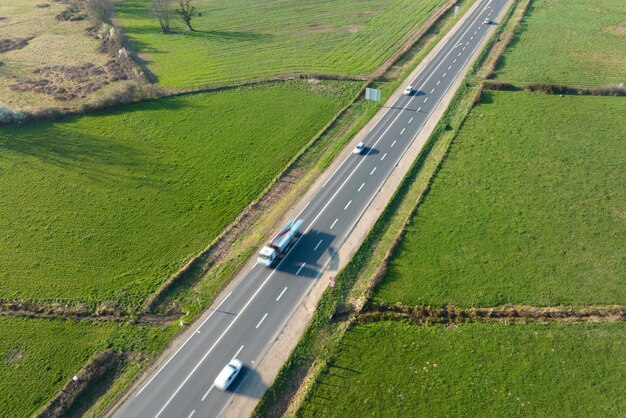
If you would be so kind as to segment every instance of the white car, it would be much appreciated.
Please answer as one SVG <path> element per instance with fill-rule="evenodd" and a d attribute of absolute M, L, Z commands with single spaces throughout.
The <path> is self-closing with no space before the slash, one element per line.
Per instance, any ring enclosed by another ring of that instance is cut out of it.
<path fill-rule="evenodd" d="M 408 86 L 407 86 L 403 93 L 404 95 L 408 95 L 407 96 L 412 94 L 414 90 L 414 87 L 410 85 Z"/>
<path fill-rule="evenodd" d="M 485 18 L 485 21 L 484 19 L 483 24 L 491 24 L 491 20 L 489 18 Z"/>
<path fill-rule="evenodd" d="M 214 386 L 221 390 L 226 390 L 228 387 L 235 379 L 244 365 L 240 360 L 233 359 L 225 366 L 216 378 L 214 382 Z"/>
<path fill-rule="evenodd" d="M 359 142 L 353 150 L 353 154 L 360 154 L 364 151 L 365 147 L 365 146 L 364 142 Z"/>

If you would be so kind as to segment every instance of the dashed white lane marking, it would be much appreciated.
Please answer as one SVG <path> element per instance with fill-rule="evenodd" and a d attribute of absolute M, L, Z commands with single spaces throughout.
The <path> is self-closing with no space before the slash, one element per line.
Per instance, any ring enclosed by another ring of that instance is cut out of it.
<path fill-rule="evenodd" d="M 476 31 L 475 30 L 474 35 L 476 35 L 478 31 Z"/>
<path fill-rule="evenodd" d="M 412 122 L 413 118 L 412 116 L 411 119 L 407 122 L 410 124 Z"/>
<path fill-rule="evenodd" d="M 462 54 L 462 52 L 459 52 L 458 56 L 460 57 Z"/>
<path fill-rule="evenodd" d="M 299 275 L 300 271 L 305 267 L 306 263 L 303 263 L 298 270 L 297 269 L 296 275 Z M 332 230 L 332 227 L 331 228 Z"/>
<path fill-rule="evenodd" d="M 469 45 L 469 41 L 464 45 L 468 46 Z"/>
<path fill-rule="evenodd" d="M 276 301 L 279 301 L 280 299 L 286 291 L 287 289 L 287 287 L 285 287 L 281 292 L 276 299 Z M 321 244 L 321 241 L 320 242 Z"/>
<path fill-rule="evenodd" d="M 464 51 L 466 48 L 467 47 L 463 47 L 462 50 Z"/>
<path fill-rule="evenodd" d="M 395 139 L 391 145 L 391 147 L 393 147 L 397 141 Z"/>
<path fill-rule="evenodd" d="M 418 107 L 417 111 L 418 113 L 421 109 L 421 107 Z"/>
<path fill-rule="evenodd" d="M 377 167 L 373 167 L 375 168 L 371 171 L 370 176 L 373 175 L 374 172 L 376 171 Z"/>
<path fill-rule="evenodd" d="M 362 183 L 362 184 L 357 191 L 359 191 L 359 193 L 364 186 L 365 184 L 366 183 Z"/>
<path fill-rule="evenodd" d="M 458 60 L 455 58 L 453 62 L 454 63 Z"/>
<path fill-rule="evenodd" d="M 195 334 L 192 334 L 178 349 L 156 373 L 152 377 L 135 396 L 135 398 L 140 394 L 169 363 L 178 353 L 189 341 Z M 197 329 L 198 330 L 211 318 L 214 313 L 218 311 L 222 304 L 228 299 L 232 292 L 229 292 L 220 303 L 211 313 L 200 325 Z"/>
<path fill-rule="evenodd" d="M 187 418 L 190 418 L 195 414 L 196 410 L 192 410 L 192 411 L 188 416 Z"/>
<path fill-rule="evenodd" d="M 232 359 L 236 359 L 237 357 L 244 347 L 244 345 L 242 345 L 237 351 L 233 357 L 232 358 Z"/>
<path fill-rule="evenodd" d="M 320 240 L 316 246 L 314 247 L 314 251 L 316 251 L 322 243 L 323 241 L 324 240 Z"/>
<path fill-rule="evenodd" d="M 431 94 L 434 93 L 435 89 L 434 88 L 431 90 Z"/>
<path fill-rule="evenodd" d="M 258 329 L 263 322 L 266 318 L 268 315 L 268 313 L 264 313 L 266 314 L 264 315 L 256 326 L 255 329 Z"/>
<path fill-rule="evenodd" d="M 201 399 L 202 403 L 203 402 L 212 390 L 214 387 L 212 384 L 211 386 L 204 395 Z"/>
<path fill-rule="evenodd" d="M 439 85 L 441 80 L 438 80 L 436 84 L 437 85 Z"/>
<path fill-rule="evenodd" d="M 334 229 L 333 228 L 336 224 L 338 221 L 338 217 L 332 224 L 330 228 L 330 229 Z"/>
<path fill-rule="evenodd" d="M 424 100 L 424 103 L 427 103 L 425 102 L 429 99 L 428 98 L 427 96 Z"/>
<path fill-rule="evenodd" d="M 469 39 L 472 40 L 473 40 L 474 36 L 473 36 Z"/>
<path fill-rule="evenodd" d="M 445 78 L 447 74 L 447 72 L 443 74 L 442 78 Z"/>
<path fill-rule="evenodd" d="M 384 160 L 387 154 L 386 152 L 382 157 L 381 160 L 382 162 Z"/>
<path fill-rule="evenodd" d="M 401 136 L 405 131 L 406 127 L 405 129 L 404 127 L 400 133 Z"/>
<path fill-rule="evenodd" d="M 452 66 L 450 65 L 448 68 L 448 70 L 450 70 Z"/>
<path fill-rule="evenodd" d="M 344 208 L 344 210 L 348 210 L 347 209 L 350 205 L 352 201 L 351 199 Z"/>

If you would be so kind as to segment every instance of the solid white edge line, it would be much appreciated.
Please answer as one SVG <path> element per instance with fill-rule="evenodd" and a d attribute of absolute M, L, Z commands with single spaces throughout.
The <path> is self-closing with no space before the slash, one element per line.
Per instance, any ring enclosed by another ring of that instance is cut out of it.
<path fill-rule="evenodd" d="M 255 328 L 256 329 L 258 329 L 261 325 L 268 315 L 268 313 L 265 313 L 264 315 L 258 323 Z"/>
<path fill-rule="evenodd" d="M 289 287 L 285 287 L 281 292 L 276 299 L 276 301 L 279 301 L 280 299 L 286 291 L 288 288 Z"/>
<path fill-rule="evenodd" d="M 209 315 L 196 329 L 196 330 L 175 352 L 166 362 L 152 377 L 140 390 L 135 396 L 135 399 L 153 380 L 169 363 L 188 342 L 211 317 L 228 298 L 232 294 L 232 290 L 224 298 L 212 311 Z"/>
<path fill-rule="evenodd" d="M 301 210 L 295 217 L 295 219 L 298 219 L 300 216 L 309 205 L 310 205 L 311 201 L 309 201 Z"/>
<path fill-rule="evenodd" d="M 254 298 L 258 293 L 264 286 L 271 277 L 276 270 L 273 270 L 270 274 L 260 286 L 252 297 L 246 304 L 240 312 L 233 320 L 231 323 L 214 344 L 192 371 L 181 385 L 163 407 L 155 417 L 156 418 L 159 416 L 171 401 L 175 395 L 179 392 L 182 387 L 186 382 L 189 378 L 195 371 L 208 355 L 221 339 L 230 328 L 234 324 L 241 314 L 247 307 L 249 304 Z M 347 182 L 352 175 L 364 160 L 362 160 L 353 171 L 340 187 L 330 200 L 320 212 L 316 217 L 313 222 L 311 223 L 316 222 L 314 221 L 318 219 L 321 214 L 336 195 L 339 191 Z M 143 390 L 156 376 L 182 348 L 191 338 L 191 336 L 174 354 L 166 363 L 150 380 L 138 393 L 135 397 L 139 395 Z M 332 259 L 331 257 L 327 262 L 326 264 L 317 276 L 315 281 L 312 281 L 311 286 L 315 283 L 315 282 L 321 275 L 325 269 Z M 214 311 L 205 319 L 198 329 L 208 320 L 217 309 L 217 306 Z M 421 128 L 420 128 L 409 145 L 410 147 L 410 145 L 421 131 Z M 231 291 L 218 306 L 219 307 L 232 293 Z M 435 54 L 435 57 L 444 46 L 446 46 L 446 44 L 443 44 Z M 391 123 L 387 129 L 388 130 L 390 126 L 392 126 L 395 121 L 399 116 L 399 114 Z M 293 249 L 296 245 L 299 240 L 298 240 L 290 250 L 287 254 L 289 254 Z M 386 130 L 376 142 L 374 145 L 375 146 L 385 133 L 386 132 Z M 439 101 L 445 96 L 445 93 L 450 89 L 448 88 L 441 97 Z M 278 333 L 282 332 L 282 327 L 281 327 L 276 335 L 278 335 Z M 291 317 L 289 316 L 288 315 L 284 323 Z M 297 303 L 299 304 L 295 306 L 294 309 L 298 307 L 300 303 Z M 455 78 L 456 79 L 460 73 L 460 70 L 459 72 Z M 461 36 L 461 38 L 463 37 L 465 33 L 464 32 Z M 380 121 L 384 116 L 384 115 L 378 120 Z M 442 58 L 442 62 L 444 61 L 446 57 L 445 56 L 443 60 Z M 312 228 L 310 226 L 309 228 L 306 232 Z M 475 22 L 478 18 L 478 15 L 475 20 L 474 18 Z M 432 75 L 436 69 L 430 74 Z M 369 204 L 364 208 L 366 209 L 369 205 Z M 280 265 L 284 259 L 278 264 Z M 428 116 L 432 113 L 432 109 L 431 111 Z M 489 4 L 492 2 L 490 1 L 487 3 Z M 405 151 L 408 150 L 408 146 Z M 350 229 L 348 233 L 352 230 Z M 450 54 L 448 52 L 448 54 L 446 56 Z M 302 296 L 306 296 L 306 294 Z M 195 333 L 191 335 L 195 335 Z M 234 394 L 230 397 L 234 396 Z M 480 13 L 477 14 L 480 15 Z M 464 31 L 467 32 L 467 31 L 468 30 Z M 337 171 L 339 169 L 338 167 Z M 361 188 L 363 186 L 362 184 Z M 354 227 L 353 225 L 352 229 Z M 476 49 L 475 47 L 474 50 Z M 385 114 L 387 113 L 386 111 Z"/>
<path fill-rule="evenodd" d="M 286 258 L 286 255 L 271 273 L 267 277 L 261 285 L 256 291 L 223 332 L 200 360 L 175 391 L 155 416 L 154 418 L 158 418 L 169 404 L 199 367 L 235 323 L 241 316 L 241 315 L 262 289 L 277 270 L 278 268 Z M 299 241 L 298 239 L 287 253 L 288 255 L 297 245 Z"/>

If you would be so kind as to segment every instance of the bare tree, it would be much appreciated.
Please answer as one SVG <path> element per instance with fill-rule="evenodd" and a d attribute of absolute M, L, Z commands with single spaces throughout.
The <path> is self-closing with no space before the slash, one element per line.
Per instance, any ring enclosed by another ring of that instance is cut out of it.
<path fill-rule="evenodd" d="M 88 12 L 92 20 L 96 22 L 109 23 L 114 11 L 113 6 L 111 0 L 86 0 L 85 4 Z"/>
<path fill-rule="evenodd" d="M 195 30 L 192 28 L 191 21 L 195 8 L 191 3 L 192 0 L 177 0 L 177 6 L 175 11 L 178 15 L 179 19 L 184 23 L 185 23 L 189 30 L 191 31 Z"/>
<path fill-rule="evenodd" d="M 158 19 L 161 29 L 163 33 L 170 33 L 170 19 L 171 15 L 170 0 L 151 0 L 151 6 L 154 16 Z"/>

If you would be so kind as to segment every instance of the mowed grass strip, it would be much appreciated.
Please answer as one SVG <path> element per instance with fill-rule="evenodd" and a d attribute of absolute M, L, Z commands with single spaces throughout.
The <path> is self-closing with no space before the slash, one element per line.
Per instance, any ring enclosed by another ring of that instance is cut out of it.
<path fill-rule="evenodd" d="M 25 417 L 32 416 L 38 410 L 63 387 L 72 376 L 80 370 L 94 353 L 107 348 L 107 341 L 116 329 L 113 323 L 100 323 L 18 318 L 0 317 L 0 417 Z"/>
<path fill-rule="evenodd" d="M 576 86 L 601 86 L 626 82 L 626 9 L 622 0 L 596 0 L 592 2 L 581 0 L 538 0 L 532 2 L 528 15 L 523 22 L 515 39 L 503 56 L 503 63 L 496 73 L 499 80 L 521 84 L 545 82 L 566 84 Z"/>
<path fill-rule="evenodd" d="M 390 263 L 388 273 L 374 296 L 374 300 L 411 305 L 436 305 L 451 303 L 461 306 L 493 306 L 512 303 L 540 306 L 565 305 L 626 304 L 624 244 L 626 240 L 626 196 L 624 192 L 626 156 L 626 100 L 622 98 L 534 95 L 522 93 L 486 92 L 482 103 L 474 108 L 451 148 L 424 201 L 418 209 Z"/>
<path fill-rule="evenodd" d="M 140 0 L 123 0 L 116 2 L 117 18 L 162 85 L 186 88 L 268 77 L 293 72 L 355 76 L 373 72 L 407 40 L 412 30 L 420 27 L 444 0 L 346 0 L 342 1 L 326 0 L 307 2 L 292 0 L 241 0 L 236 2 L 223 0 L 197 2 L 196 9 L 202 15 L 195 16 L 192 22 L 197 31 L 190 32 L 177 23 L 173 23 L 174 34 L 161 35 L 157 20 L 149 15 L 147 2 Z"/>
<path fill-rule="evenodd" d="M 141 302 L 188 259 L 203 249 L 245 208 L 336 113 L 353 98 L 361 83 L 329 82 L 310 83 L 299 80 L 207 94 L 183 96 L 147 102 L 92 116 L 71 118 L 60 122 L 0 127 L 0 290 L 0 299 L 67 300 L 95 303 L 106 301 L 135 305 Z"/>
<path fill-rule="evenodd" d="M 621 416 L 626 407 L 626 400 L 622 395 L 626 369 L 623 359 L 626 355 L 626 327 L 623 322 L 611 323 L 502 325 L 498 324 L 466 324 L 455 327 L 424 327 L 402 322 L 387 321 L 356 326 L 347 332 L 334 359 L 318 379 L 309 397 L 297 414 L 302 417 L 317 416 L 470 416 L 493 417 L 516 416 Z"/>

